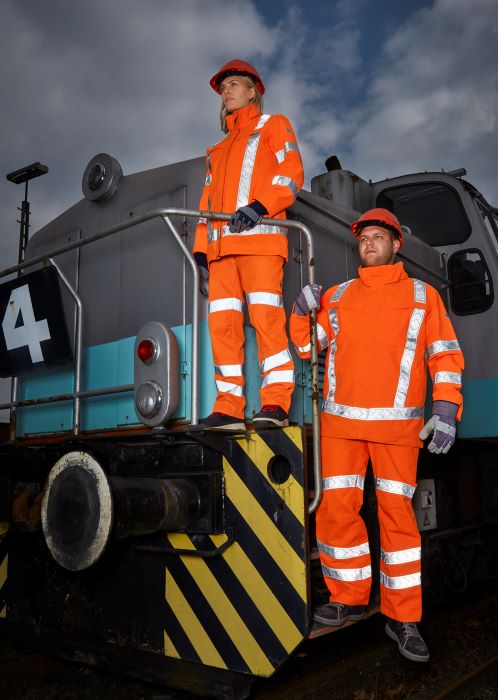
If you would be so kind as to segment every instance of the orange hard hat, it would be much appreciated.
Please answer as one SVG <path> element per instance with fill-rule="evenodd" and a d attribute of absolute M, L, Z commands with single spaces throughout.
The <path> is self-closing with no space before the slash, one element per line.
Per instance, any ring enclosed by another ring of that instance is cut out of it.
<path fill-rule="evenodd" d="M 351 224 L 351 230 L 356 237 L 359 237 L 361 230 L 367 226 L 373 226 L 375 225 L 389 229 L 396 235 L 402 246 L 404 240 L 401 226 L 396 216 L 388 210 L 383 208 L 373 208 L 361 215 L 359 219 Z"/>
<path fill-rule="evenodd" d="M 220 92 L 219 85 L 225 77 L 232 75 L 245 75 L 249 76 L 253 79 L 262 96 L 265 92 L 265 88 L 262 80 L 256 69 L 249 63 L 240 59 L 232 59 L 225 64 L 210 80 L 211 87 L 218 93 Z"/>

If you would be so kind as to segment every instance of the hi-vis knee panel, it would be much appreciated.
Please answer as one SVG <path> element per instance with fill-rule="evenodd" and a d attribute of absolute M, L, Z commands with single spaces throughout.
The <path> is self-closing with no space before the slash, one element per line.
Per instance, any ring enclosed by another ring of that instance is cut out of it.
<path fill-rule="evenodd" d="M 206 535 L 168 534 L 169 543 L 184 554 L 169 558 L 165 576 L 166 613 L 164 635 L 164 652 L 167 656 L 260 676 L 269 676 L 287 658 L 306 635 L 309 625 L 306 539 L 307 501 L 304 481 L 302 436 L 299 427 L 282 430 L 271 430 L 235 439 L 230 459 L 224 458 L 226 534 Z M 204 553 L 195 557 L 195 551 Z"/>

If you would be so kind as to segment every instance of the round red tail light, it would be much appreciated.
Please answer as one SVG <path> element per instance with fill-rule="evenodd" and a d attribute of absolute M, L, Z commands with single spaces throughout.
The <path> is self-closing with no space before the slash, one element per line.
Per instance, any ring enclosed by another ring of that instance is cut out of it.
<path fill-rule="evenodd" d="M 156 359 L 157 355 L 157 343 L 152 339 L 148 338 L 141 341 L 138 346 L 137 351 L 138 357 L 146 364 L 150 364 Z"/>

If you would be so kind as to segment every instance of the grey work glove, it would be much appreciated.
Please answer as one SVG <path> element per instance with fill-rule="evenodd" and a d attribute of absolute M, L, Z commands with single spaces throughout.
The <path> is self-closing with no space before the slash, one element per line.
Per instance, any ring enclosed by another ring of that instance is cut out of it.
<path fill-rule="evenodd" d="M 304 316 L 314 309 L 319 308 L 322 289 L 322 286 L 314 282 L 312 285 L 307 285 L 302 289 L 295 302 L 293 312 L 297 315 Z"/>
<path fill-rule="evenodd" d="M 454 443 L 456 435 L 456 416 L 458 409 L 458 405 L 448 401 L 439 400 L 434 402 L 433 407 L 433 414 L 420 433 L 419 437 L 424 440 L 433 432 L 432 440 L 428 445 L 428 449 L 431 453 L 440 454 L 446 454 Z"/>
<path fill-rule="evenodd" d="M 263 215 L 268 213 L 266 209 L 259 201 L 255 200 L 248 205 L 240 208 L 231 216 L 229 224 L 229 231 L 232 233 L 240 233 L 251 229 L 259 223 Z"/>
<path fill-rule="evenodd" d="M 208 290 L 209 274 L 207 258 L 206 254 L 198 252 L 193 254 L 193 255 L 197 265 L 199 274 L 199 291 L 203 296 L 208 297 Z"/>

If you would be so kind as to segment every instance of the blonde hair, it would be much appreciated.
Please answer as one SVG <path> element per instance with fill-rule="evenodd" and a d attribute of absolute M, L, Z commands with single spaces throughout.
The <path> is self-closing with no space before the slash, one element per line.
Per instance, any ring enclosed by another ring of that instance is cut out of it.
<path fill-rule="evenodd" d="M 260 115 L 263 110 L 263 97 L 257 86 L 253 80 L 250 76 L 243 75 L 239 78 L 250 88 L 254 88 L 255 93 L 254 97 L 249 102 L 255 104 L 258 108 Z M 222 103 L 220 114 L 221 129 L 224 133 L 228 133 L 228 127 L 226 122 L 226 118 L 229 113 L 226 109 Z"/>

